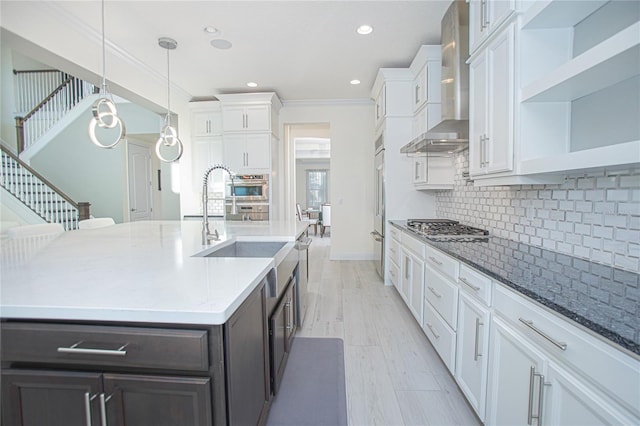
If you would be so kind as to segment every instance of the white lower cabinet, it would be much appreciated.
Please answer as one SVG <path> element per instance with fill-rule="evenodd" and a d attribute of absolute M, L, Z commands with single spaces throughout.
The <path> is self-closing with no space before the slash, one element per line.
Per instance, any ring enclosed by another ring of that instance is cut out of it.
<path fill-rule="evenodd" d="M 485 415 L 488 366 L 489 346 L 490 312 L 488 308 L 482 305 L 471 297 L 461 291 L 459 300 L 455 379 L 479 418 L 484 421 Z"/>
<path fill-rule="evenodd" d="M 640 424 L 640 361 L 538 304 L 464 263 L 402 231 L 393 245 L 399 254 L 391 259 L 390 277 L 400 294 L 480 419 L 487 425 L 565 425 Z"/>
<path fill-rule="evenodd" d="M 424 304 L 424 316 L 423 329 L 427 337 L 452 375 L 454 374 L 455 368 L 456 340 L 456 333 L 447 324 L 431 305 L 425 299 Z"/>
<path fill-rule="evenodd" d="M 539 424 L 552 425 L 572 425 L 581 426 L 594 425 L 637 424 L 638 419 L 633 419 L 626 416 L 589 389 L 587 385 L 573 374 L 551 361 L 548 366 L 547 373 L 544 377 L 543 404 L 538 405 L 540 420 Z"/>
<path fill-rule="evenodd" d="M 538 397 L 541 384 L 539 374 L 543 374 L 544 366 L 544 356 L 508 325 L 499 318 L 493 317 L 491 324 L 491 332 L 489 370 L 490 371 L 486 419 L 486 424 L 495 425 L 539 425 L 537 419 L 532 418 L 539 405 Z"/>
<path fill-rule="evenodd" d="M 410 310 L 418 322 L 422 325 L 423 315 L 424 274 L 424 261 L 412 252 L 403 247 L 402 250 L 402 279 L 401 292 Z"/>

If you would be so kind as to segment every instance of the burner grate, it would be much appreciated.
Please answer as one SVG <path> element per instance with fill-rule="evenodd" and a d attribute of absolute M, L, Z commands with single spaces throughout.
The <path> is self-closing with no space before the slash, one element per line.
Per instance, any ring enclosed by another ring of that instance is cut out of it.
<path fill-rule="evenodd" d="M 407 224 L 408 228 L 413 231 L 428 238 L 440 241 L 452 239 L 460 240 L 465 239 L 470 240 L 477 237 L 486 238 L 490 235 L 488 231 L 462 224 L 457 221 L 442 219 L 408 219 Z"/>

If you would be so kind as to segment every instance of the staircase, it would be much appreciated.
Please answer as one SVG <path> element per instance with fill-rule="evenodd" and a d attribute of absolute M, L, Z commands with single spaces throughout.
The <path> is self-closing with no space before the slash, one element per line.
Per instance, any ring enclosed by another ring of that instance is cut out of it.
<path fill-rule="evenodd" d="M 17 141 L 17 154 L 1 144 L 0 174 L 1 186 L 45 221 L 51 223 L 61 223 L 67 231 L 77 229 L 79 221 L 90 218 L 90 204 L 86 202 L 76 202 L 18 157 L 34 145 L 77 105 L 84 99 L 98 91 L 96 87 L 75 77 L 57 70 L 14 71 L 15 110 L 19 111 L 16 119 Z"/>
<path fill-rule="evenodd" d="M 90 204 L 86 202 L 75 202 L 34 170 L 23 162 L 7 148 L 0 145 L 1 150 L 0 171 L 0 185 L 33 211 L 45 221 L 51 223 L 61 223 L 67 231 L 77 229 L 78 221 L 90 218 Z"/>
<path fill-rule="evenodd" d="M 17 140 L 18 155 L 31 147 L 68 113 L 85 98 L 98 92 L 98 87 L 61 71 L 53 70 L 14 71 L 14 82 L 16 102 L 15 109 L 20 112 L 16 118 Z"/>

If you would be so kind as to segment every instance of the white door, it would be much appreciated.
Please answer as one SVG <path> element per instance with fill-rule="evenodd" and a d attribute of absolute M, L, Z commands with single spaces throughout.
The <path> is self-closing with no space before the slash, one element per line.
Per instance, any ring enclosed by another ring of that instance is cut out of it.
<path fill-rule="evenodd" d="M 151 155 L 151 150 L 149 146 L 135 144 L 130 142 L 128 146 L 129 205 L 130 211 L 129 221 L 149 220 L 153 219 Z"/>

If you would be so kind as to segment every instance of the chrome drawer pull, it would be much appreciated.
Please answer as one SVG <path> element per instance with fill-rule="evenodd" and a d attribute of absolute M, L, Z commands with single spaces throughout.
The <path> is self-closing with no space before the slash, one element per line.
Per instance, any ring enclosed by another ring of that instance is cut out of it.
<path fill-rule="evenodd" d="M 438 298 L 441 298 L 442 297 L 441 294 L 438 293 L 433 287 L 429 286 L 428 285 L 428 289 Z"/>
<path fill-rule="evenodd" d="M 481 287 L 476 286 L 470 283 L 467 279 L 463 277 L 459 277 L 459 280 L 475 291 L 480 291 L 481 289 Z"/>
<path fill-rule="evenodd" d="M 77 347 L 84 342 L 81 341 L 74 344 L 69 347 L 58 347 L 56 352 L 65 353 L 83 354 L 102 355 L 120 356 L 124 356 L 128 353 L 125 349 L 129 343 L 127 343 L 115 350 L 103 349 L 85 348 L 81 348 Z"/>
<path fill-rule="evenodd" d="M 442 265 L 443 263 L 432 256 L 429 256 L 430 261 L 431 260 L 438 265 Z"/>
<path fill-rule="evenodd" d="M 427 323 L 426 322 L 427 327 L 428 327 L 435 337 L 437 339 L 439 339 L 440 335 L 434 331 L 434 327 L 431 324 Z"/>
<path fill-rule="evenodd" d="M 527 320 L 521 317 L 518 320 L 535 332 L 550 342 L 555 346 L 564 351 L 567 347 L 567 343 L 559 342 L 551 337 L 541 330 L 539 328 L 535 327 L 533 321 Z"/>

